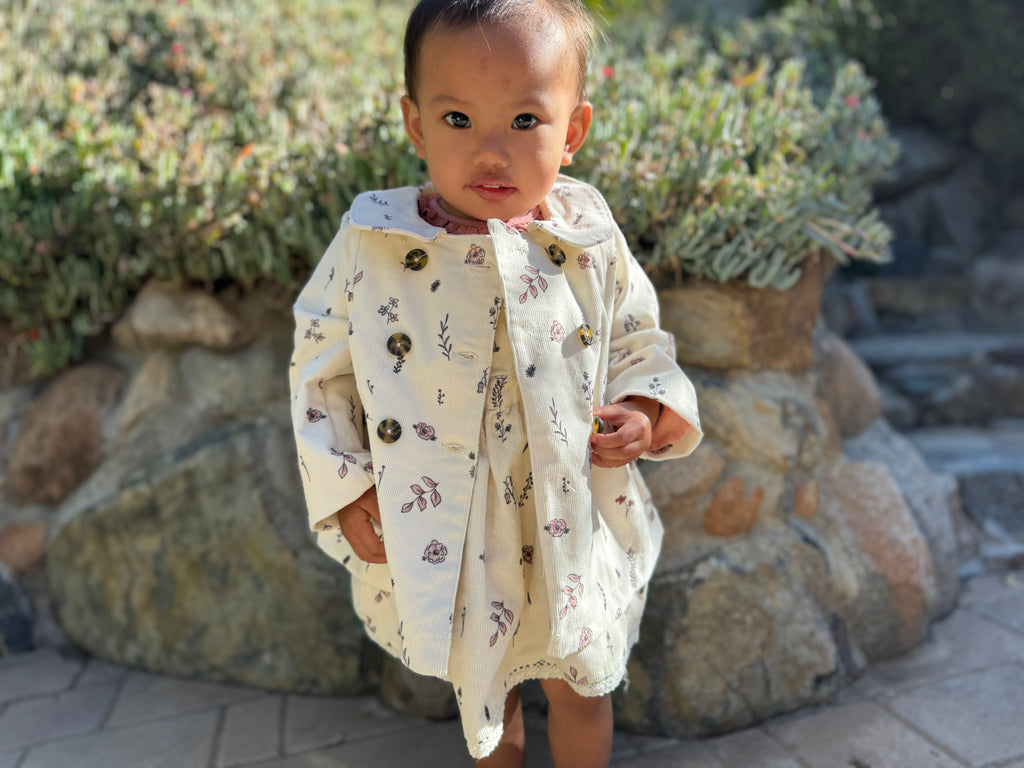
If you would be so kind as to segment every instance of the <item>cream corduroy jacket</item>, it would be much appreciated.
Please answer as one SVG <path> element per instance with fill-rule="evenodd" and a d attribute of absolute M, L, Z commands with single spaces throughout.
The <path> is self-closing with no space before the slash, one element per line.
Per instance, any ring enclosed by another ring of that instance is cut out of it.
<path fill-rule="evenodd" d="M 404 660 L 415 672 L 445 675 L 466 523 L 471 505 L 485 503 L 487 479 L 475 473 L 495 324 L 504 310 L 527 427 L 539 527 L 548 532 L 539 543 L 552 596 L 569 575 L 608 573 L 627 564 L 639 589 L 648 581 L 660 548 L 663 530 L 635 464 L 610 470 L 590 466 L 591 409 L 635 394 L 650 397 L 683 416 L 694 428 L 685 441 L 649 458 L 665 459 L 690 454 L 701 438 L 694 387 L 675 362 L 672 336 L 659 329 L 656 291 L 631 253 L 602 196 L 592 186 L 561 176 L 541 207 L 545 218 L 531 223 L 525 233 L 510 231 L 498 220 L 488 221 L 489 235 L 451 235 L 419 218 L 417 200 L 425 190 L 409 187 L 359 195 L 295 305 L 296 335 L 290 377 L 295 434 L 310 523 L 321 547 L 358 577 L 393 592 L 401 625 Z M 376 483 L 388 564 L 372 565 L 359 560 L 336 528 L 335 512 L 357 498 Z M 578 649 L 581 630 L 597 633 L 614 618 L 576 610 L 560 618 L 552 599 L 550 653 L 560 658 Z M 623 517 L 623 498 L 641 512 Z"/>

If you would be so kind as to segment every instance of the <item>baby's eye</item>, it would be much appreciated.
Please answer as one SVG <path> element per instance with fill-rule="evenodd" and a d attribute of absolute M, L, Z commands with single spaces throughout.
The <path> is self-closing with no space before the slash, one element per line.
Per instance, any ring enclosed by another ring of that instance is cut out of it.
<path fill-rule="evenodd" d="M 461 129 L 470 127 L 470 120 L 465 114 L 453 111 L 445 114 L 444 118 L 448 124 L 455 128 Z"/>
<path fill-rule="evenodd" d="M 538 118 L 533 115 L 524 113 L 515 117 L 512 124 L 512 128 L 518 130 L 527 130 L 535 126 L 538 122 Z"/>

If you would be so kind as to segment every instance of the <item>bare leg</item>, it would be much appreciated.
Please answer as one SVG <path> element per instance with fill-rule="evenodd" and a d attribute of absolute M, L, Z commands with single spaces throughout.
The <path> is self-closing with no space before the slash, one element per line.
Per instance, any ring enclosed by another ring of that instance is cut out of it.
<path fill-rule="evenodd" d="M 594 698 L 581 696 L 562 680 L 540 680 L 549 703 L 548 716 L 548 734 L 552 757 L 555 768 L 607 768 L 610 761 L 613 731 L 613 714 L 610 694 Z"/>
<path fill-rule="evenodd" d="M 495 750 L 485 758 L 476 761 L 477 768 L 522 768 L 525 764 L 525 733 L 523 716 L 518 687 L 514 687 L 507 695 L 503 720 L 503 733 L 502 738 Z"/>

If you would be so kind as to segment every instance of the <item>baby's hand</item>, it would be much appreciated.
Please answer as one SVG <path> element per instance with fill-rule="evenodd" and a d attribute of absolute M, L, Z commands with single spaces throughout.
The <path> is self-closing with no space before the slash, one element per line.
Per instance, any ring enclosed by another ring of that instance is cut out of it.
<path fill-rule="evenodd" d="M 608 434 L 593 434 L 590 439 L 592 465 L 605 468 L 610 468 L 622 466 L 634 460 L 647 451 L 651 444 L 652 430 L 652 422 L 657 420 L 660 406 L 657 402 L 646 398 L 630 398 L 617 404 L 602 406 L 593 410 L 593 414 L 608 422 L 615 427 L 615 431 Z"/>
<path fill-rule="evenodd" d="M 380 516 L 376 488 L 371 486 L 364 494 L 338 512 L 339 524 L 343 534 L 357 556 L 365 562 L 379 564 L 387 562 L 384 544 L 377 535 L 372 520 L 380 524 Z"/>

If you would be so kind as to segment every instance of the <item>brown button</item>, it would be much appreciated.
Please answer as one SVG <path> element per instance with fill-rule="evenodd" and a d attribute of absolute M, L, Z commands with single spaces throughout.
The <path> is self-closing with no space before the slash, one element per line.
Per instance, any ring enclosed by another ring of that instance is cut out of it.
<path fill-rule="evenodd" d="M 385 443 L 394 443 L 401 437 L 402 431 L 401 425 L 395 419 L 384 419 L 377 425 L 377 436 Z"/>
<path fill-rule="evenodd" d="M 560 266 L 566 262 L 566 256 L 563 250 L 556 244 L 551 244 L 547 250 L 550 260 L 555 264 Z"/>
<path fill-rule="evenodd" d="M 405 356 L 411 349 L 411 340 L 409 336 L 403 333 L 395 333 L 390 336 L 387 341 L 387 347 L 390 353 L 396 357 L 401 358 Z"/>
<path fill-rule="evenodd" d="M 594 341 L 594 335 L 589 325 L 584 323 L 577 330 L 582 342 L 586 346 L 590 346 Z"/>
<path fill-rule="evenodd" d="M 404 259 L 404 264 L 405 268 L 415 271 L 423 269 L 428 260 L 428 256 L 422 249 L 413 249 L 408 252 Z"/>

